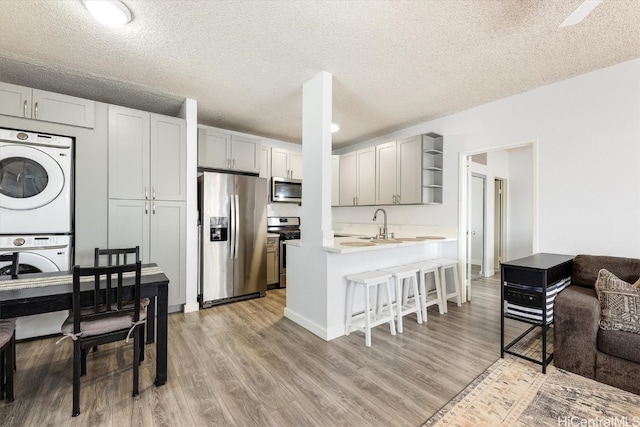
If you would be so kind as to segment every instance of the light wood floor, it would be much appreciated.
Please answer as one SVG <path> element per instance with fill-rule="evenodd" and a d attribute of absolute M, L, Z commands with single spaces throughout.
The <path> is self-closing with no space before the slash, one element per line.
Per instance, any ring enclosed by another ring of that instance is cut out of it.
<path fill-rule="evenodd" d="M 363 334 L 358 331 L 327 343 L 284 317 L 285 290 L 269 290 L 266 297 L 212 308 L 189 314 L 178 313 L 170 316 L 169 333 L 169 381 L 162 387 L 154 387 L 155 350 L 153 345 L 146 346 L 146 359 L 141 366 L 140 397 L 131 398 L 131 345 L 115 344 L 102 346 L 88 357 L 88 375 L 82 378 L 81 415 L 71 419 L 71 342 L 66 340 L 56 346 L 54 338 L 17 343 L 18 368 L 15 389 L 16 400 L 10 404 L 0 403 L 0 426 L 58 426 L 63 425 L 156 426 L 419 426 L 499 357 L 499 278 L 474 280 L 472 301 L 458 308 L 450 301 L 448 315 L 439 315 L 436 307 L 429 307 L 428 323 L 419 326 L 412 317 L 404 321 L 404 334 L 391 336 L 386 325 L 374 329 L 372 348 L 365 348 Z M 511 321 L 508 325 L 508 337 L 515 337 L 525 326 Z"/>

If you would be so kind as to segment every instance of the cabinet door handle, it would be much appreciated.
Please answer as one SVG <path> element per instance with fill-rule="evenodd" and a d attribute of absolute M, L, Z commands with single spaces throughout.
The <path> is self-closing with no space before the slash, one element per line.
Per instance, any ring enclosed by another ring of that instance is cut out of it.
<path fill-rule="evenodd" d="M 38 119 L 38 102 L 36 102 L 35 105 L 34 109 L 35 113 L 35 119 Z"/>
<path fill-rule="evenodd" d="M 145 202 L 145 215 L 148 214 L 148 204 L 149 203 Z"/>
<path fill-rule="evenodd" d="M 400 195 L 397 195 L 397 204 L 400 204 L 401 199 Z"/>
<path fill-rule="evenodd" d="M 396 204 L 396 195 L 392 195 L 392 203 L 395 204 Z"/>
<path fill-rule="evenodd" d="M 152 199 L 155 200 L 156 198 L 156 194 L 155 187 L 152 187 Z"/>
<path fill-rule="evenodd" d="M 148 191 L 147 186 L 144 186 L 144 191 L 145 199 L 147 200 L 149 199 L 149 195 Z"/>
<path fill-rule="evenodd" d="M 24 100 L 23 107 L 23 114 L 26 119 L 28 117 L 27 112 L 28 103 L 27 100 Z"/>
<path fill-rule="evenodd" d="M 232 167 L 235 168 L 235 157 L 232 162 Z"/>
<path fill-rule="evenodd" d="M 155 216 L 156 212 L 156 207 L 155 203 L 152 203 L 152 214 L 154 214 Z"/>

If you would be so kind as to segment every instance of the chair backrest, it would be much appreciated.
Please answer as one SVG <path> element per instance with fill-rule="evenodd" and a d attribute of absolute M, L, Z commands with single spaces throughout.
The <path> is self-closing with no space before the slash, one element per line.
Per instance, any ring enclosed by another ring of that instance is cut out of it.
<path fill-rule="evenodd" d="M 100 256 L 107 256 L 107 266 L 129 264 L 140 261 L 139 246 L 128 248 L 104 249 L 95 248 L 94 259 L 94 267 L 100 266 Z M 135 255 L 135 261 L 128 259 L 128 255 Z"/>
<path fill-rule="evenodd" d="M 19 252 L 9 253 L 0 255 L 0 261 L 4 262 L 9 261 L 11 262 L 9 273 L 11 275 L 12 279 L 16 279 L 18 277 L 19 265 Z"/>
<path fill-rule="evenodd" d="M 141 262 L 116 266 L 88 267 L 73 266 L 73 303 L 74 333 L 79 333 L 81 321 L 110 316 L 117 316 L 127 314 L 132 314 L 134 323 L 139 321 L 140 303 L 140 291 Z M 93 280 L 86 281 L 92 285 L 90 289 L 80 287 L 85 277 L 91 277 Z M 129 273 L 133 273 L 133 278 Z M 84 292 L 89 290 L 93 292 Z"/>

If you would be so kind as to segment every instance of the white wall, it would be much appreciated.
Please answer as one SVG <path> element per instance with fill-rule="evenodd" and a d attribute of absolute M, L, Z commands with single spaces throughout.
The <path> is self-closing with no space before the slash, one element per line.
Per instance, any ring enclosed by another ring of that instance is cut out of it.
<path fill-rule="evenodd" d="M 534 242 L 540 252 L 607 254 L 640 258 L 640 108 L 640 58 L 569 79 L 422 124 L 336 152 L 337 154 L 354 149 L 421 133 L 434 132 L 444 135 L 444 203 L 440 206 L 389 206 L 390 223 L 437 225 L 458 225 L 458 158 L 460 152 L 477 151 L 537 140 L 537 163 L 534 170 L 538 179 L 535 189 L 538 195 L 537 213 L 534 217 Z M 374 207 L 332 208 L 335 222 L 370 222 Z"/>
<path fill-rule="evenodd" d="M 534 209 L 532 204 L 534 189 L 532 179 L 533 173 L 532 146 L 527 147 L 509 152 L 509 176 L 507 192 L 507 260 L 513 260 L 532 255 L 534 251 L 534 245 L 533 241 L 534 235 Z"/>

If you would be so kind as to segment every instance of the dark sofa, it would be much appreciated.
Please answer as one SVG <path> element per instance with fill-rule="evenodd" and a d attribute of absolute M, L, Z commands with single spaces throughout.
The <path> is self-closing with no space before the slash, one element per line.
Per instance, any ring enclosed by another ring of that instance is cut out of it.
<path fill-rule="evenodd" d="M 621 279 L 629 283 L 634 283 L 640 276 L 640 259 L 603 256 L 579 255 L 574 259 L 571 284 L 556 297 L 554 304 L 554 363 L 557 367 L 640 395 L 640 334 L 615 330 L 603 330 L 599 327 L 600 313 L 600 304 L 594 286 L 601 268 L 607 269 Z"/>

